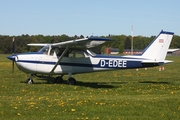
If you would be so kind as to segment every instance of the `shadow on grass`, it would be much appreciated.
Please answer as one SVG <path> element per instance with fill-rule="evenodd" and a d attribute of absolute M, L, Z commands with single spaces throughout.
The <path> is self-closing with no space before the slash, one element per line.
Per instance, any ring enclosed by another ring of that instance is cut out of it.
<path fill-rule="evenodd" d="M 118 87 L 117 85 L 121 84 L 125 84 L 128 82 L 87 82 L 77 81 L 75 85 L 76 86 L 88 87 L 93 88 L 111 88 L 109 89 L 113 88 L 117 88 Z M 57 84 L 70 85 L 67 83 L 67 79 L 66 81 L 65 79 L 63 83 L 55 83 L 53 78 L 47 78 L 49 79 L 45 78 L 38 78 L 36 82 L 35 80 L 33 84 Z M 25 81 L 21 81 L 21 83 L 23 83 L 27 84 Z"/>
<path fill-rule="evenodd" d="M 94 88 L 113 88 L 118 87 L 110 84 L 104 84 L 96 82 L 87 82 L 77 81 L 76 86 L 80 86 Z"/>
<path fill-rule="evenodd" d="M 164 82 L 152 81 L 142 81 L 138 83 L 151 84 L 170 84 L 170 82 Z"/>

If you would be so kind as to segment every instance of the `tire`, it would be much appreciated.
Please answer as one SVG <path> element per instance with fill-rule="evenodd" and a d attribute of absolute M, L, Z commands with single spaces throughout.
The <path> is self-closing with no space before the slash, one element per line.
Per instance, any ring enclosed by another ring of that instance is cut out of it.
<path fill-rule="evenodd" d="M 55 79 L 55 83 L 59 83 L 59 84 L 63 83 L 64 79 L 63 81 L 62 77 L 56 77 Z"/>
<path fill-rule="evenodd" d="M 34 83 L 33 79 L 30 79 L 30 78 L 26 80 L 26 83 L 29 84 L 33 84 Z"/>
<path fill-rule="evenodd" d="M 75 79 L 71 77 L 71 78 L 68 79 L 68 84 L 71 85 L 75 85 L 76 84 L 76 80 Z"/>

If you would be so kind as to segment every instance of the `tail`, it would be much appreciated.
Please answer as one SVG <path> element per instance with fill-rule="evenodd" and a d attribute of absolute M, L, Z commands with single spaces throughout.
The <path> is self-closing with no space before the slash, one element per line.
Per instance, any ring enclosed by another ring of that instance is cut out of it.
<path fill-rule="evenodd" d="M 161 62 L 165 63 L 168 61 L 164 61 L 167 53 L 167 51 L 169 47 L 172 40 L 172 38 L 174 34 L 173 32 L 161 31 L 157 37 L 146 47 L 142 54 L 142 57 L 145 58 L 146 58 L 155 62 Z"/>

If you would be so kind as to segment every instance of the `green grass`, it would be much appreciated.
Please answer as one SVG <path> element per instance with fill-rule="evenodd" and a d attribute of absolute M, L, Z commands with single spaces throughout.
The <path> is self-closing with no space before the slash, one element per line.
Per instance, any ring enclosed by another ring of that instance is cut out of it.
<path fill-rule="evenodd" d="M 137 71 L 135 69 L 131 70 L 124 70 L 93 73 L 75 75 L 74 77 L 78 80 L 77 85 L 73 86 L 65 84 L 49 84 L 45 81 L 34 77 L 35 84 L 28 85 L 23 82 L 30 76 L 21 72 L 15 66 L 15 71 L 12 75 L 11 61 L 6 58 L 7 55 L 0 55 L 0 119 L 5 120 L 5 119 L 16 120 L 22 119 L 29 120 L 33 119 L 36 120 L 45 119 L 52 120 L 56 119 L 69 120 L 107 120 L 133 120 L 172 119 L 180 120 L 180 73 L 179 75 L 180 67 L 180 57 L 167 57 L 175 62 L 165 65 L 165 71 L 159 71 L 159 67 L 151 68 L 147 70 L 141 69 Z"/>

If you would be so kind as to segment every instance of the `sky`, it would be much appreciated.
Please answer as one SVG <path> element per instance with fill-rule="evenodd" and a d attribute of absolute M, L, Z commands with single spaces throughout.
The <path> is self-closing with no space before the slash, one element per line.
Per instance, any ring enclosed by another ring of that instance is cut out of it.
<path fill-rule="evenodd" d="M 158 35 L 161 30 L 173 32 L 177 35 L 180 35 L 180 0 L 0 0 L 0 35 L 18 36 L 23 34 L 34 35 L 60 35 L 65 34 L 69 36 L 79 35 L 90 36 L 92 35 L 97 36 L 108 36 L 109 34 L 114 35 L 132 35 L 132 25 L 133 27 L 133 35 L 135 36 L 139 35 L 146 36 Z"/>

